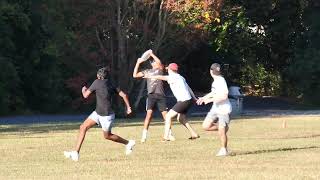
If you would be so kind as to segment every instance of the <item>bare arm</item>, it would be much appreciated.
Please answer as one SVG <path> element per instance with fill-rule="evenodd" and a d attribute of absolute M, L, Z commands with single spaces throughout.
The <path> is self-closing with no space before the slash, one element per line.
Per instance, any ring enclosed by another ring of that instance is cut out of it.
<path fill-rule="evenodd" d="M 211 92 L 206 95 L 202 97 L 201 97 L 197 100 L 197 104 L 200 105 L 203 103 L 207 104 L 213 102 L 218 103 L 223 101 L 227 99 L 228 99 L 228 94 L 224 93 L 220 93 L 216 94 L 212 92 Z"/>
<path fill-rule="evenodd" d="M 151 56 L 155 61 L 157 63 L 160 65 L 162 65 L 161 61 L 153 52 L 150 54 Z"/>
<path fill-rule="evenodd" d="M 142 62 L 144 62 L 143 59 L 139 58 L 138 59 L 135 66 L 133 73 L 133 78 L 140 78 L 144 76 L 145 75 L 141 72 L 138 72 L 139 67 Z"/>
<path fill-rule="evenodd" d="M 215 96 L 204 99 L 204 103 L 207 104 L 213 102 L 218 103 L 224 101 L 228 98 L 228 94 L 215 94 L 213 95 Z"/>
<path fill-rule="evenodd" d="M 142 78 L 156 79 L 165 81 L 169 80 L 166 78 L 169 76 L 161 75 L 156 75 L 154 76 L 145 76 Z"/>
<path fill-rule="evenodd" d="M 85 86 L 83 87 L 82 88 L 82 94 L 84 98 L 87 98 L 91 93 L 91 91 Z"/>
<path fill-rule="evenodd" d="M 123 100 L 126 106 L 127 112 L 127 114 L 130 114 L 132 112 L 131 108 L 127 94 L 122 91 L 120 91 L 118 95 L 121 97 L 122 97 Z"/>
<path fill-rule="evenodd" d="M 197 99 L 194 93 L 190 87 L 191 86 L 187 85 L 188 87 L 188 89 L 191 95 L 194 100 L 198 100 Z"/>

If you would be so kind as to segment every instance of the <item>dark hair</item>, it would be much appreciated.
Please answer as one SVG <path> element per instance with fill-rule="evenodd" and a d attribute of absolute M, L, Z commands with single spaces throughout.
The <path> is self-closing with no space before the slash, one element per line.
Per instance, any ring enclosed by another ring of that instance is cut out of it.
<path fill-rule="evenodd" d="M 108 72 L 107 68 L 103 67 L 104 68 L 100 68 L 97 72 L 97 77 L 100 79 L 106 79 L 106 78 L 108 74 Z"/>

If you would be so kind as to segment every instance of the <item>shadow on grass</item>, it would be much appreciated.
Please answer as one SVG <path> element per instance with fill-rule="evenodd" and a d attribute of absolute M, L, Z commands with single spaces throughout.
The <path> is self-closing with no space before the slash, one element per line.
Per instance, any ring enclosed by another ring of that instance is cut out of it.
<path fill-rule="evenodd" d="M 316 149 L 320 148 L 319 146 L 310 146 L 306 147 L 300 147 L 294 148 L 296 147 L 288 148 L 280 148 L 276 149 L 262 150 L 251 151 L 239 152 L 233 152 L 229 155 L 232 156 L 245 155 L 258 154 L 269 153 L 285 151 L 292 151 L 308 149 Z"/>
<path fill-rule="evenodd" d="M 77 130 L 78 130 L 80 125 L 83 122 L 57 122 L 59 123 L 55 123 L 33 124 L 28 124 L 6 125 L 0 125 L 0 135 L 10 134 L 13 135 L 28 135 L 40 133 L 56 132 L 60 131 Z M 143 119 L 135 118 L 133 119 L 116 119 L 114 126 L 115 127 L 126 127 L 143 126 Z M 159 118 L 155 119 L 151 122 L 151 126 L 165 125 L 161 118 L 160 120 Z M 193 120 L 189 122 L 192 124 L 200 122 L 201 121 Z M 172 123 L 175 124 L 180 124 L 176 120 Z M 95 126 L 92 128 L 102 128 L 99 126 Z"/>
<path fill-rule="evenodd" d="M 14 135 L 29 134 L 46 133 L 54 131 L 61 131 L 70 130 L 79 129 L 79 127 L 80 123 L 76 123 L 72 124 L 49 124 L 31 125 L 11 125 L 7 127 L 4 127 L 0 126 L 0 135 L 3 134 L 10 133 L 16 134 Z"/>

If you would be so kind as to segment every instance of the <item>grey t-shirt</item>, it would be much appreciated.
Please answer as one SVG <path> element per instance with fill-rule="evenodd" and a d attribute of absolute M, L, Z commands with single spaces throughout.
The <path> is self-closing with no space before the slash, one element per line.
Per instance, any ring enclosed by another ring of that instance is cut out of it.
<path fill-rule="evenodd" d="M 154 94 L 165 95 L 163 87 L 163 83 L 162 80 L 152 79 L 148 78 L 147 81 L 147 86 L 148 94 Z M 163 71 L 159 69 L 148 69 L 141 72 L 145 75 L 150 76 L 159 75 L 163 75 Z"/>
<path fill-rule="evenodd" d="M 89 88 L 90 91 L 93 92 L 95 91 L 96 95 L 96 109 L 95 111 L 101 116 L 106 116 L 110 115 L 114 113 L 111 107 L 111 98 L 115 93 L 119 93 L 120 91 L 120 89 L 115 87 L 111 81 L 107 79 L 102 80 L 98 79 L 96 79 Z"/>

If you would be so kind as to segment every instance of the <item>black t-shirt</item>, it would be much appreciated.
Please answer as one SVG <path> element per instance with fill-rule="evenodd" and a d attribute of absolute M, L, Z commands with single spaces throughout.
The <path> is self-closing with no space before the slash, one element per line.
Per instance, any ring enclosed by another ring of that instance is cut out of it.
<path fill-rule="evenodd" d="M 114 86 L 114 85 L 110 80 L 106 79 L 102 80 L 98 79 L 96 79 L 89 88 L 90 91 L 93 92 L 95 91 L 96 95 L 96 109 L 95 111 L 101 116 L 106 116 L 110 115 L 114 113 L 111 107 L 111 98 L 115 93 L 119 93 L 120 91 L 120 89 Z"/>
<path fill-rule="evenodd" d="M 147 78 L 147 86 L 148 94 L 158 94 L 164 96 L 165 96 L 164 90 L 163 88 L 163 84 L 162 80 L 154 79 Z M 146 77 L 146 75 L 150 76 L 159 75 L 163 75 L 163 71 L 159 69 L 147 69 L 142 72 Z"/>

